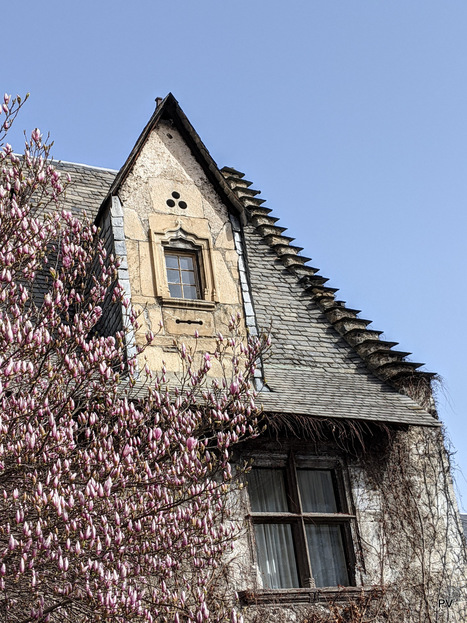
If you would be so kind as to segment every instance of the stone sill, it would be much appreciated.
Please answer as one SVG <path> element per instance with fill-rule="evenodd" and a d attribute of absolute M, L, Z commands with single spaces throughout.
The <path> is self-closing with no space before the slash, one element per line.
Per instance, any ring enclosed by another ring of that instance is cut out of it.
<path fill-rule="evenodd" d="M 182 309 L 208 310 L 212 310 L 216 308 L 217 303 L 213 301 L 209 301 L 200 299 L 187 299 L 169 298 L 161 297 L 160 300 L 162 306 L 167 307 Z"/>
<path fill-rule="evenodd" d="M 349 587 L 315 588 L 284 589 L 280 590 L 265 589 L 254 591 L 239 591 L 238 594 L 240 602 L 245 605 L 279 605 L 284 604 L 317 603 L 348 602 L 356 599 L 360 597 L 367 597 L 376 598 L 381 596 L 383 592 L 381 586 L 372 586 L 368 587 Z"/>

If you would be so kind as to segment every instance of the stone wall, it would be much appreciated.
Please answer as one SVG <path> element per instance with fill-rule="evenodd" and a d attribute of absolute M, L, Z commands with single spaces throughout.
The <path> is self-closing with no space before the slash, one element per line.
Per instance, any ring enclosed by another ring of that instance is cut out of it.
<path fill-rule="evenodd" d="M 230 317 L 239 314 L 243 319 L 243 309 L 238 264 L 239 259 L 227 210 L 179 134 L 168 122 L 161 122 L 149 137 L 119 192 L 124 214 L 124 227 L 132 301 L 135 307 L 140 313 L 140 327 L 136 336 L 136 343 L 143 343 L 148 329 L 157 335 L 154 344 L 145 351 L 145 358 L 152 369 L 159 370 L 164 360 L 168 371 L 179 372 L 180 363 L 173 344 L 174 338 L 192 347 L 194 331 L 199 333 L 197 344 L 198 351 L 213 351 L 217 333 L 227 334 Z M 209 291 L 203 293 L 204 299 L 196 302 L 171 300 L 167 287 L 163 253 L 165 244 L 170 244 L 171 240 L 192 241 L 195 247 L 199 246 L 204 283 L 210 283 Z M 213 374 L 220 372 L 213 366 Z"/>

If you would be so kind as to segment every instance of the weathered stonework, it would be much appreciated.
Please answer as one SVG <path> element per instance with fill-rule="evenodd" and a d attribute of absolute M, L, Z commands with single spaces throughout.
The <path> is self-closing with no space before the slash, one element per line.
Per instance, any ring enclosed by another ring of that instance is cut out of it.
<path fill-rule="evenodd" d="M 132 296 L 141 311 L 141 326 L 136 336 L 136 344 L 143 344 L 147 330 L 157 334 L 154 344 L 143 354 L 151 368 L 158 370 L 164 360 L 169 372 L 179 372 L 179 362 L 171 353 L 174 338 L 194 347 L 194 330 L 203 338 L 203 349 L 213 351 L 217 333 L 227 334 L 230 317 L 239 315 L 244 317 L 239 275 L 238 258 L 228 211 L 176 129 L 166 122 L 161 122 L 160 126 L 150 135 L 132 169 L 119 190 L 119 195 L 123 208 L 123 218 Z M 163 245 L 178 237 L 192 241 L 200 249 L 206 287 L 203 300 L 191 302 L 171 299 L 167 287 Z M 173 202 L 172 193 L 178 193 L 179 197 Z M 187 207 L 179 207 L 182 200 Z"/>

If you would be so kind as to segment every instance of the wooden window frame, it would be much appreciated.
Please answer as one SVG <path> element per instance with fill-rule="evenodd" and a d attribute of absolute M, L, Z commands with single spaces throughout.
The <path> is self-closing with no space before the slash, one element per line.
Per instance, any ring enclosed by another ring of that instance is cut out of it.
<path fill-rule="evenodd" d="M 268 594 L 280 593 L 286 591 L 301 591 L 305 589 L 313 589 L 319 591 L 332 589 L 335 587 L 321 587 L 317 588 L 314 580 L 305 527 L 309 523 L 318 523 L 326 525 L 340 525 L 345 559 L 348 577 L 348 585 L 338 588 L 348 590 L 355 586 L 355 555 L 352 534 L 355 521 L 355 515 L 350 513 L 347 492 L 344 482 L 342 466 L 338 460 L 305 456 L 303 452 L 291 450 L 287 456 L 278 457 L 254 456 L 253 469 L 258 468 L 281 469 L 285 471 L 285 480 L 287 499 L 289 508 L 289 512 L 252 512 L 250 503 L 249 518 L 253 526 L 260 524 L 275 524 L 286 523 L 291 525 L 296 566 L 300 585 L 298 589 L 281 588 L 265 589 Z M 309 513 L 302 510 L 300 504 L 300 496 L 296 470 L 301 468 L 314 470 L 330 471 L 337 508 L 337 513 Z M 259 574 L 258 551 L 255 542 L 255 559 Z"/>
<path fill-rule="evenodd" d="M 201 294 L 204 290 L 203 285 L 203 273 L 201 269 L 199 255 L 197 251 L 184 248 L 180 248 L 168 246 L 164 248 L 164 257 L 166 269 L 166 273 L 169 290 L 169 294 L 171 298 L 178 298 L 187 301 L 196 301 L 203 300 Z M 188 257 L 192 259 L 193 265 L 193 271 L 186 271 L 189 272 L 193 272 L 194 280 L 194 285 L 197 295 L 194 299 L 183 296 L 183 287 L 188 284 L 183 284 L 182 275 L 183 269 L 180 268 L 180 262 L 178 261 L 179 266 L 178 269 L 174 269 L 170 268 L 170 270 L 177 270 L 181 280 L 175 285 L 180 285 L 182 293 L 182 297 L 175 297 L 170 294 L 170 285 L 175 282 L 169 282 L 168 273 L 169 268 L 166 263 L 167 256 L 178 257 Z"/>

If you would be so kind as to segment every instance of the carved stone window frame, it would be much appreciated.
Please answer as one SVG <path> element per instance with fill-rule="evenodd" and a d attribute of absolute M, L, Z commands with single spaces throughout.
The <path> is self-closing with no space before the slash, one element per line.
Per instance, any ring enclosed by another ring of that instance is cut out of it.
<path fill-rule="evenodd" d="M 151 215 L 149 219 L 150 233 L 156 285 L 156 295 L 163 306 L 182 308 L 212 310 L 218 302 L 217 290 L 213 266 L 212 242 L 208 223 L 206 219 L 189 217 L 182 217 L 171 215 Z M 171 249 L 176 250 L 190 249 L 198 255 L 202 299 L 191 299 L 175 298 L 170 295 L 165 262 L 165 252 Z"/>

